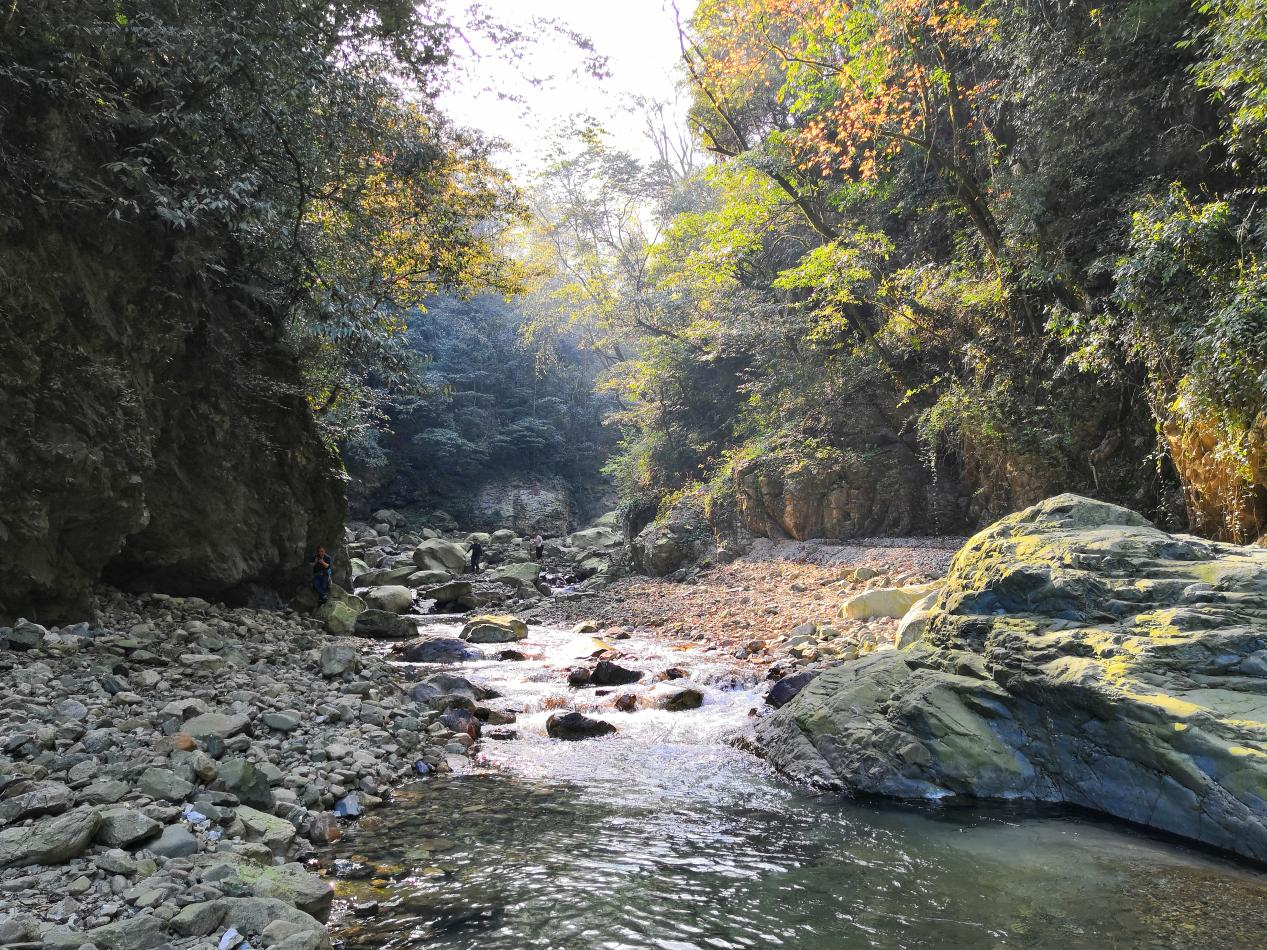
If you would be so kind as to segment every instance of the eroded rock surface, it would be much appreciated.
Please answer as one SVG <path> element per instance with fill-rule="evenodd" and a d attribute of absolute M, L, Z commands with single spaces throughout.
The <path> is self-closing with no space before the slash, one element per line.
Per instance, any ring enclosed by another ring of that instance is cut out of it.
<path fill-rule="evenodd" d="M 957 555 L 920 639 L 907 649 L 882 651 L 823 673 L 759 726 L 760 737 L 777 767 L 810 783 L 903 798 L 970 796 L 1068 802 L 1214 845 L 1260 861 L 1267 860 L 1267 551 L 1168 535 L 1128 509 L 1062 494 L 1002 520 L 972 538 Z"/>

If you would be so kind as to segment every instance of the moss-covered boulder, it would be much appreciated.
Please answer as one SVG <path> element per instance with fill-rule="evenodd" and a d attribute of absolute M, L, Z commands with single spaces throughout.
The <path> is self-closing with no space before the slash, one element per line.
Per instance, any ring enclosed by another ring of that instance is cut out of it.
<path fill-rule="evenodd" d="M 786 772 L 814 784 L 906 798 L 989 797 L 1071 803 L 1221 847 L 1261 861 L 1267 859 L 1267 551 L 1168 535 L 1128 509 L 1063 494 L 1004 519 L 972 538 L 958 554 L 919 639 L 905 650 L 878 653 L 825 672 L 758 726 L 772 761 Z"/>

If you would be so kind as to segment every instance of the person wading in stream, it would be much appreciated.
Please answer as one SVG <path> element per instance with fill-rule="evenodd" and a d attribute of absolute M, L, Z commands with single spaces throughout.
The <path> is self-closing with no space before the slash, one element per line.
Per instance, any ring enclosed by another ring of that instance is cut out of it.
<path fill-rule="evenodd" d="M 332 576 L 333 560 L 324 547 L 318 547 L 316 555 L 310 562 L 313 570 L 312 581 L 312 586 L 318 597 L 320 605 L 324 605 L 328 599 Z"/>
<path fill-rule="evenodd" d="M 470 553 L 470 557 L 471 569 L 473 573 L 479 573 L 481 569 L 480 563 L 483 553 L 483 545 L 478 541 L 474 541 L 471 546 Z"/>

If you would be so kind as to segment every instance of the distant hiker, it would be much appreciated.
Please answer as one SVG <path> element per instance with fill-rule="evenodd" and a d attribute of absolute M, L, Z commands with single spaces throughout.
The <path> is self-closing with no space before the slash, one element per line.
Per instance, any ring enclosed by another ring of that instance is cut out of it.
<path fill-rule="evenodd" d="M 535 554 L 535 558 L 538 562 L 542 560 L 544 551 L 544 541 L 540 533 L 541 532 L 536 533 L 531 542 L 533 546 Z"/>
<path fill-rule="evenodd" d="M 482 544 L 477 540 L 472 543 L 470 551 L 471 570 L 475 573 L 479 573 L 481 569 L 480 564 L 484 549 Z"/>
<path fill-rule="evenodd" d="M 320 606 L 327 602 L 332 578 L 333 560 L 324 547 L 319 547 L 315 556 L 310 563 L 313 571 L 312 580 L 312 586 L 318 597 Z"/>

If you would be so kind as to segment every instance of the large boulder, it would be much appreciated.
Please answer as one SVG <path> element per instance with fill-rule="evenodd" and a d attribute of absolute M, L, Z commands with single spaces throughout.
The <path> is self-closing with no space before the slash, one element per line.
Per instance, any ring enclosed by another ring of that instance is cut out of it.
<path fill-rule="evenodd" d="M 795 777 L 818 785 L 903 798 L 979 797 L 1065 802 L 1224 848 L 1258 861 L 1267 860 L 1267 550 L 1168 535 L 1126 508 L 1063 494 L 1004 519 L 972 538 L 957 555 L 920 640 L 904 650 L 882 651 L 824 672 L 757 728 L 773 764 Z"/>
<path fill-rule="evenodd" d="M 354 576 L 354 582 L 357 588 L 404 584 L 417 569 L 412 562 L 394 567 L 368 571 Z"/>
<path fill-rule="evenodd" d="M 473 618 L 464 625 L 460 633 L 461 639 L 473 643 L 496 643 L 509 642 L 524 639 L 527 635 L 527 628 L 525 623 L 517 618 L 503 615 L 482 615 Z"/>
<path fill-rule="evenodd" d="M 413 552 L 413 560 L 417 570 L 424 570 L 458 572 L 464 570 L 468 563 L 468 553 L 466 548 L 459 544 L 441 539 L 430 539 L 422 541 Z"/>
<path fill-rule="evenodd" d="M 404 639 L 414 636 L 417 631 L 417 623 L 409 618 L 389 611 L 374 609 L 363 610 L 357 617 L 354 632 L 359 636 L 380 639 Z"/>
<path fill-rule="evenodd" d="M 877 618 L 902 618 L 914 605 L 940 590 L 941 582 L 930 584 L 899 587 L 879 588 L 859 593 L 847 598 L 842 606 L 841 613 L 846 618 L 858 620 L 867 620 Z"/>
<path fill-rule="evenodd" d="M 607 550 L 620 547 L 624 540 L 620 531 L 612 527 L 606 526 L 594 526 L 573 533 L 569 539 L 572 546 L 582 550 Z"/>
<path fill-rule="evenodd" d="M 88 847 L 101 822 L 101 817 L 96 808 L 84 806 L 58 816 L 41 818 L 28 825 L 7 828 L 0 832 L 0 869 L 22 867 L 35 864 L 49 865 L 62 863 L 78 856 Z"/>
<path fill-rule="evenodd" d="M 388 611 L 393 613 L 400 614 L 408 613 L 412 609 L 414 593 L 409 587 L 398 585 L 387 585 L 369 588 L 364 594 L 364 598 L 368 608 Z"/>
<path fill-rule="evenodd" d="M 553 714 L 547 719 L 546 728 L 549 737 L 567 741 L 575 741 L 603 736 L 617 732 L 616 728 L 608 722 L 587 717 L 578 712 L 572 711 L 560 714 Z"/>
<path fill-rule="evenodd" d="M 500 582 L 514 588 L 534 586 L 540 577 L 541 571 L 540 564 L 533 562 L 507 564 L 485 573 L 485 579 Z"/>
<path fill-rule="evenodd" d="M 348 636 L 354 633 L 359 612 L 356 608 L 348 603 L 329 601 L 315 611 L 315 616 L 324 623 L 328 633 L 335 636 Z"/>
<path fill-rule="evenodd" d="M 474 590 L 470 582 L 453 580 L 436 586 L 422 588 L 419 592 L 419 597 L 425 600 L 431 600 L 438 604 L 446 604 L 457 603 L 471 595 Z"/>
<path fill-rule="evenodd" d="M 479 660 L 484 658 L 484 652 L 458 638 L 447 636 L 426 636 L 397 646 L 393 652 L 406 662 L 427 663 L 452 663 Z"/>

